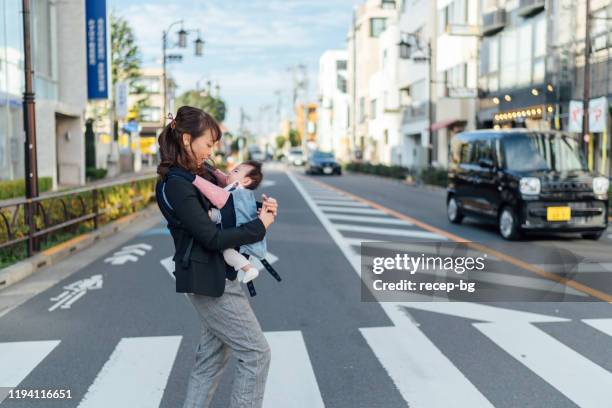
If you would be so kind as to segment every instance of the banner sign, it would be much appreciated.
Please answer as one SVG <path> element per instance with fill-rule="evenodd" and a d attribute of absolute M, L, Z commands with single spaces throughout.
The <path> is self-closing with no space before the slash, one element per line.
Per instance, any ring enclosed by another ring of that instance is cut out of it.
<path fill-rule="evenodd" d="M 589 100 L 589 132 L 598 133 L 604 132 L 607 122 L 608 103 L 606 97 L 602 97 L 600 98 Z M 583 102 L 572 100 L 569 106 L 569 126 L 568 130 L 571 132 L 582 133 L 583 117 Z"/>
<path fill-rule="evenodd" d="M 108 99 L 109 95 L 108 88 L 109 80 L 108 76 L 109 68 L 107 38 L 107 23 L 106 0 L 86 0 L 86 37 L 87 61 L 88 99 Z"/>
<path fill-rule="evenodd" d="M 127 81 L 121 81 L 116 83 L 115 92 L 116 114 L 118 118 L 125 118 L 128 113 L 128 85 Z"/>

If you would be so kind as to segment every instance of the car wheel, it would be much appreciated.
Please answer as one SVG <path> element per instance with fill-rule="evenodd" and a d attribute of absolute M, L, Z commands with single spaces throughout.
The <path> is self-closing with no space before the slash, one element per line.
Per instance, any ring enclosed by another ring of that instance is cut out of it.
<path fill-rule="evenodd" d="M 451 223 L 458 224 L 462 221 L 464 216 L 461 211 L 457 202 L 454 196 L 451 196 L 447 202 L 447 214 L 448 218 Z"/>
<path fill-rule="evenodd" d="M 599 240 L 603 235 L 604 231 L 599 231 L 597 232 L 587 233 L 583 233 L 582 236 L 582 238 L 590 240 Z"/>
<path fill-rule="evenodd" d="M 507 240 L 516 240 L 520 238 L 521 234 L 516 215 L 512 208 L 509 206 L 505 206 L 502 210 L 500 214 L 498 219 L 498 223 L 499 231 L 502 237 Z"/>

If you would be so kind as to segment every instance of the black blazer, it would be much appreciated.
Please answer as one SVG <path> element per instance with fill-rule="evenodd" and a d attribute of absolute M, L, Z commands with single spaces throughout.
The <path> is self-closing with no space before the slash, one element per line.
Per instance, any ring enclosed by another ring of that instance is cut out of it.
<path fill-rule="evenodd" d="M 177 177 L 169 177 L 166 182 L 165 191 L 166 197 L 180 223 L 179 227 L 169 224 L 168 226 L 175 245 L 175 254 L 173 258 L 175 262 L 176 291 L 180 293 L 193 293 L 216 297 L 220 297 L 224 292 L 227 266 L 223 258 L 222 251 L 226 249 L 238 247 L 244 244 L 254 243 L 263 239 L 266 232 L 265 226 L 259 218 L 235 228 L 221 230 L 211 221 L 207 213 L 211 206 L 210 202 L 188 181 Z M 190 237 L 194 238 L 188 265 L 185 269 L 181 261 L 189 245 Z"/>

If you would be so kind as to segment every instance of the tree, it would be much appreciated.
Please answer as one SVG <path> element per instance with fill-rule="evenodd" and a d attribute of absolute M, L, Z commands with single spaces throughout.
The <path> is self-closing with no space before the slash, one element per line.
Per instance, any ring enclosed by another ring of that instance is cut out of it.
<path fill-rule="evenodd" d="M 284 136 L 280 135 L 275 138 L 277 149 L 279 150 L 283 149 L 284 146 L 287 140 L 288 139 Z"/>
<path fill-rule="evenodd" d="M 128 81 L 131 87 L 140 76 L 141 58 L 139 50 L 132 28 L 124 18 L 111 13 L 110 17 L 111 23 L 111 31 L 112 79 L 113 85 L 120 81 Z"/>
<path fill-rule="evenodd" d="M 288 134 L 288 138 L 290 142 L 291 147 L 295 147 L 300 145 L 301 143 L 300 136 L 299 132 L 295 129 L 290 129 Z"/>
<path fill-rule="evenodd" d="M 212 116 L 219 122 L 223 122 L 226 115 L 226 104 L 221 98 L 217 98 L 206 92 L 195 90 L 188 90 L 177 98 L 176 103 L 177 106 L 187 105 L 199 108 L 210 114 Z"/>

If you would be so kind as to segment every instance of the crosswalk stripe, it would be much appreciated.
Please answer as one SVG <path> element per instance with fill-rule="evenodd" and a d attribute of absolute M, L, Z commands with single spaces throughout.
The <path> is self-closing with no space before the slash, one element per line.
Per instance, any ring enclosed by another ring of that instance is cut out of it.
<path fill-rule="evenodd" d="M 608 262 L 600 263 L 589 263 L 585 262 L 576 264 L 574 268 L 570 269 L 573 265 L 553 264 L 534 264 L 534 266 L 553 273 L 565 272 L 566 273 L 612 273 L 612 263 Z"/>
<path fill-rule="evenodd" d="M 336 212 L 350 214 L 357 214 L 386 215 L 381 211 L 376 209 L 364 208 L 353 208 L 333 206 L 319 206 L 321 211 L 332 212 Z"/>
<path fill-rule="evenodd" d="M 393 236 L 399 236 L 415 238 L 419 238 L 437 240 L 447 240 L 447 238 L 434 233 L 417 230 L 408 230 L 387 228 L 383 228 L 342 224 L 334 224 L 335 228 L 341 231 L 351 232 L 368 233 Z"/>
<path fill-rule="evenodd" d="M 608 336 L 612 336 L 612 318 L 602 318 L 600 319 L 582 319 L 583 322 L 600 331 L 608 335 Z"/>
<path fill-rule="evenodd" d="M 360 328 L 361 333 L 395 384 L 402 396 L 411 407 L 432 408 L 465 407 L 473 407 L 477 408 L 493 406 L 486 398 L 461 372 L 426 336 L 414 323 L 408 319 L 398 327 Z M 442 383 L 445 392 L 439 391 Z"/>
<path fill-rule="evenodd" d="M 338 196 L 340 195 L 334 194 L 313 194 L 311 196 L 313 200 L 333 200 L 345 202 L 355 202 L 354 200 L 348 197 Z"/>
<path fill-rule="evenodd" d="M 60 342 L 58 339 L 53 341 L 35 341 L 13 342 L 0 343 L 0 387 L 4 387 L 13 388 L 18 386 L 25 378 Z"/>
<path fill-rule="evenodd" d="M 116 407 L 147 408 L 159 406 L 182 337 L 178 336 L 159 336 L 155 337 L 122 338 L 90 387 L 78 407 L 83 408 L 99 408 Z"/>
<path fill-rule="evenodd" d="M 365 204 L 357 202 L 346 201 L 340 200 L 325 200 L 321 199 L 319 200 L 315 200 L 315 201 L 318 205 L 339 206 L 356 207 L 367 208 L 369 207 Z"/>
<path fill-rule="evenodd" d="M 264 333 L 272 351 L 272 357 L 264 397 L 263 406 L 267 408 L 282 408 L 286 407 L 299 408 L 317 408 L 325 406 L 321 395 L 301 331 L 281 331 L 279 332 L 268 332 Z"/>
<path fill-rule="evenodd" d="M 474 323 L 475 327 L 504 350 L 579 406 L 583 407 L 602 408 L 610 406 L 610 391 L 612 387 L 612 374 L 533 325 L 525 322 L 501 322 L 499 323 Z"/>
<path fill-rule="evenodd" d="M 384 224 L 389 225 L 395 225 L 408 226 L 413 225 L 405 221 L 401 220 L 387 217 L 382 217 L 360 216 L 357 218 L 353 215 L 331 214 L 326 215 L 330 220 L 353 221 L 364 223 Z"/>

